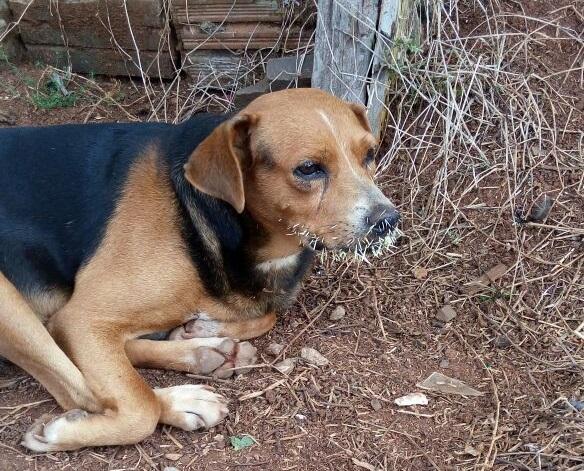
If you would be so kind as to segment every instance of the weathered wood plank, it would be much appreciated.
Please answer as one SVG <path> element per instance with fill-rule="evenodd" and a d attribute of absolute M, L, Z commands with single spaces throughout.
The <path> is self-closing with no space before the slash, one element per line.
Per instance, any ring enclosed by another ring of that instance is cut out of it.
<path fill-rule="evenodd" d="M 172 4 L 172 15 L 174 23 L 184 24 L 188 24 L 208 22 L 226 23 L 233 22 L 272 22 L 281 23 L 283 19 L 283 11 L 279 6 L 278 2 L 270 0 L 256 0 L 252 3 L 248 3 L 228 1 L 221 3 L 219 2 L 207 4 L 198 1 L 194 3 L 192 0 L 183 2 L 175 1 Z"/>
<path fill-rule="evenodd" d="M 317 13 L 316 42 L 312 82 L 313 86 L 327 91 L 341 98 L 366 103 L 366 82 L 371 64 L 378 13 L 378 1 L 368 0 L 318 0 Z"/>
<path fill-rule="evenodd" d="M 408 52 L 408 46 L 420 45 L 421 39 L 421 22 L 418 10 L 420 0 L 382 0 L 381 4 L 378 31 L 375 47 L 373 62 L 371 72 L 371 82 L 368 88 L 367 106 L 368 110 L 368 117 L 375 135 L 381 137 L 387 117 L 387 102 L 391 87 L 391 66 L 399 66 Z"/>
<path fill-rule="evenodd" d="M 227 51 L 205 50 L 199 50 L 186 55 L 183 66 L 183 70 L 201 86 L 207 85 L 215 88 L 228 87 L 234 85 L 243 62 L 244 58 L 240 55 Z"/>
<path fill-rule="evenodd" d="M 133 26 L 162 27 L 164 22 L 162 14 L 162 0 L 112 0 L 61 0 L 57 1 L 51 0 L 34 0 L 31 4 L 30 0 L 9 0 L 9 5 L 14 17 L 18 18 L 26 8 L 25 20 L 40 22 L 51 22 L 54 18 L 59 19 L 65 24 L 71 26 L 93 24 L 102 22 L 116 29 L 128 27 L 124 6 L 124 2 Z"/>
<path fill-rule="evenodd" d="M 258 23 L 227 23 L 221 26 L 217 25 L 211 26 L 204 24 L 196 25 L 180 28 L 177 33 L 185 51 L 201 48 L 206 49 L 254 50 L 256 49 L 278 47 L 284 44 L 288 45 L 303 46 L 309 42 L 311 35 L 297 28 L 292 28 L 284 34 L 280 26 Z"/>
<path fill-rule="evenodd" d="M 161 41 L 163 29 L 132 25 L 132 30 L 126 25 L 116 25 L 109 31 L 105 26 L 97 22 L 95 16 L 82 24 L 72 25 L 67 23 L 63 25 L 63 33 L 60 29 L 57 18 L 53 17 L 49 22 L 35 22 L 22 20 L 18 27 L 23 42 L 28 45 L 41 45 L 64 46 L 88 48 L 114 48 L 118 46 L 126 50 L 133 50 L 136 44 L 140 50 L 157 50 Z"/>
<path fill-rule="evenodd" d="M 80 47 L 87 48 L 112 48 L 118 45 L 125 49 L 135 49 L 134 39 L 139 49 L 158 50 L 164 22 L 161 10 L 162 6 L 161 0 L 131 0 L 126 3 L 128 15 L 126 16 L 123 0 L 60 0 L 56 2 L 49 0 L 36 0 L 28 7 L 30 0 L 9 0 L 9 5 L 15 17 L 20 17 L 26 9 L 18 28 L 25 44 Z"/>

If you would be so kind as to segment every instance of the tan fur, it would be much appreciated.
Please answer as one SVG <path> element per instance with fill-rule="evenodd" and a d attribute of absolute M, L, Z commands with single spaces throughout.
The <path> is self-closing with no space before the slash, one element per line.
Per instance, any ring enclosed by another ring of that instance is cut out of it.
<path fill-rule="evenodd" d="M 364 168 L 363 161 L 368 151 L 376 145 L 361 106 L 348 106 L 345 102 L 323 92 L 310 89 L 303 89 L 280 93 L 276 101 L 269 94 L 256 99 L 243 112 L 258 116 L 251 141 L 252 152 L 257 156 L 267 152 L 275 163 L 274 167 L 257 165 L 245 180 L 246 207 L 256 220 L 272 230 L 274 246 L 264 248 L 266 258 L 294 253 L 298 246 L 298 238 L 289 235 L 291 226 L 298 225 L 318 236 L 331 248 L 344 245 L 353 234 L 354 228 L 347 224 L 356 201 L 365 197 L 373 184 L 374 168 Z M 318 160 L 327 166 L 335 183 L 324 190 L 322 183 L 316 183 L 308 189 L 293 178 L 293 169 L 306 159 Z M 325 113 L 334 129 L 331 129 L 315 109 Z M 301 103 L 309 103 L 305 108 Z"/>

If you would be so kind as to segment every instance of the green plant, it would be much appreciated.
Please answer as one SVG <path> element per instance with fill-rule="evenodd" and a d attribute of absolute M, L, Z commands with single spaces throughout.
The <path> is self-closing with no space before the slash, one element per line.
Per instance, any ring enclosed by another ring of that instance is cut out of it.
<path fill-rule="evenodd" d="M 70 107 L 75 105 L 78 99 L 78 94 L 74 92 L 64 95 L 57 83 L 52 78 L 43 86 L 38 88 L 31 96 L 32 103 L 38 108 L 48 110 L 53 109 Z"/>

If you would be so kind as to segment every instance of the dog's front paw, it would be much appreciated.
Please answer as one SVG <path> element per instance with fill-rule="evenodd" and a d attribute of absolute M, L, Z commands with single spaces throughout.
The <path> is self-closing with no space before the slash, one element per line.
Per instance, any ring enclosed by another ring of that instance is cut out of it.
<path fill-rule="evenodd" d="M 39 453 L 74 449 L 76 446 L 62 442 L 62 438 L 67 428 L 73 423 L 86 418 L 89 414 L 85 411 L 78 409 L 73 409 L 61 415 L 54 417 L 46 415 L 37 420 L 24 436 L 21 444 L 31 450 Z"/>
<path fill-rule="evenodd" d="M 211 387 L 204 385 L 182 385 L 154 390 L 161 403 L 162 409 L 160 422 L 188 431 L 213 427 L 222 421 L 228 413 L 227 399 L 213 391 Z"/>
<path fill-rule="evenodd" d="M 224 358 L 223 364 L 213 370 L 213 375 L 218 378 L 230 378 L 235 372 L 244 373 L 250 370 L 247 367 L 254 364 L 257 359 L 257 350 L 250 342 L 238 342 L 230 339 L 226 339 L 215 351 L 220 351 Z"/>

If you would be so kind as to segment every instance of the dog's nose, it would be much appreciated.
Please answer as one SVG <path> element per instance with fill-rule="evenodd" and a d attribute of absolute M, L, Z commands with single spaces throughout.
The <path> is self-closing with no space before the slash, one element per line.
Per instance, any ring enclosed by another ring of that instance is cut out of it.
<path fill-rule="evenodd" d="M 371 218 L 372 221 L 376 221 L 372 227 L 371 232 L 378 237 L 383 237 L 391 231 L 395 229 L 400 219 L 400 214 L 395 208 L 386 206 L 378 209 L 375 213 L 378 214 L 373 218 Z"/>

